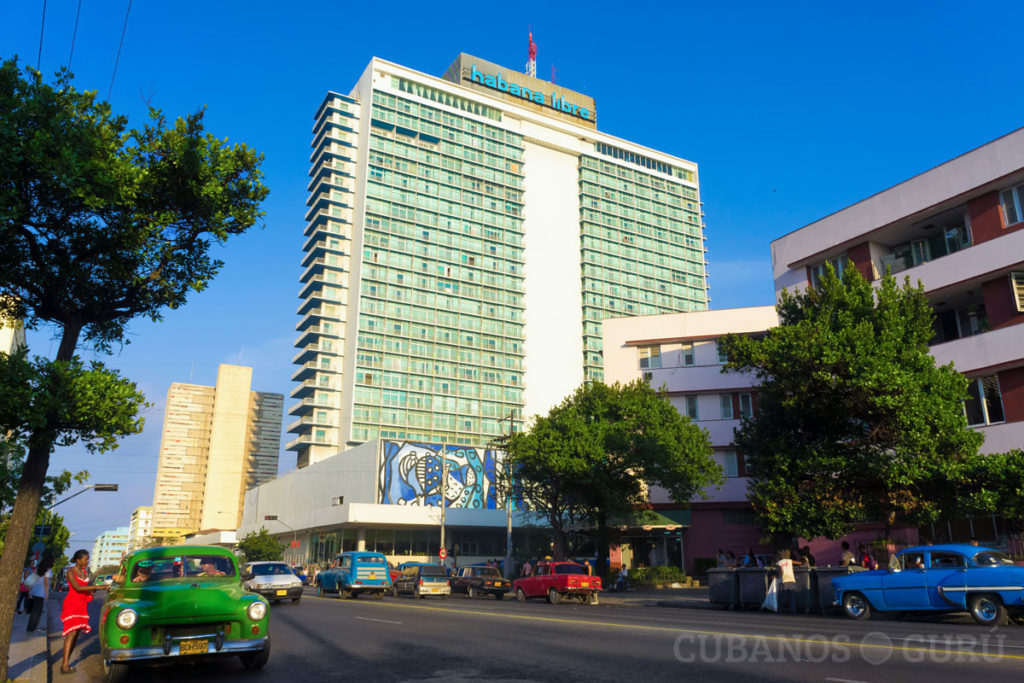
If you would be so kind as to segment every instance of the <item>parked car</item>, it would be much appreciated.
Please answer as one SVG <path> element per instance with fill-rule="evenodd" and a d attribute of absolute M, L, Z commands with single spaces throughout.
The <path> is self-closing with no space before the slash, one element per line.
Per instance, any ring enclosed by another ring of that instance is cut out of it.
<path fill-rule="evenodd" d="M 302 582 L 285 562 L 273 561 L 257 561 L 247 563 L 244 568 L 242 577 L 244 587 L 248 590 L 255 592 L 277 603 L 284 599 L 289 599 L 298 604 L 303 594 Z"/>
<path fill-rule="evenodd" d="M 402 574 L 402 570 L 394 566 L 392 562 L 388 561 L 387 565 L 388 565 L 389 576 L 393 584 Z"/>
<path fill-rule="evenodd" d="M 337 566 L 322 571 L 316 576 L 318 595 L 335 592 L 339 598 L 346 597 L 356 598 L 363 593 L 371 593 L 377 599 L 383 598 L 384 592 L 392 586 L 386 558 L 383 554 L 372 552 L 347 552 L 336 556 Z"/>
<path fill-rule="evenodd" d="M 428 595 L 437 595 L 447 599 L 451 594 L 451 587 L 446 569 L 440 565 L 424 563 L 407 564 L 398 580 L 394 583 L 392 591 L 396 597 L 401 593 L 407 593 L 417 598 L 424 598 Z"/>
<path fill-rule="evenodd" d="M 569 562 L 541 562 L 535 567 L 532 575 L 518 578 L 512 584 L 518 601 L 523 602 L 527 599 L 535 597 L 546 597 L 551 604 L 556 604 L 563 599 L 574 598 L 583 603 L 598 604 L 598 594 L 601 589 L 601 578 L 587 574 L 586 569 L 580 564 Z"/>
<path fill-rule="evenodd" d="M 456 576 L 450 582 L 452 594 L 465 594 L 471 598 L 481 595 L 492 595 L 500 601 L 511 589 L 511 582 L 503 577 L 499 569 L 481 565 L 479 566 L 464 566 L 459 568 Z"/>
<path fill-rule="evenodd" d="M 897 615 L 906 612 L 928 612 L 943 613 L 967 611 L 977 623 L 988 626 L 1004 624 L 1008 616 L 1017 621 L 1024 621 L 1024 567 L 1017 567 L 1008 556 L 992 549 L 977 546 L 952 544 L 906 548 L 897 555 L 899 567 L 895 568 L 860 572 L 832 579 L 834 602 L 850 618 L 867 619 L 873 611 L 886 612 Z"/>
<path fill-rule="evenodd" d="M 267 664 L 270 650 L 268 604 L 266 598 L 243 589 L 234 555 L 224 548 L 203 546 L 148 547 L 131 553 L 122 562 L 119 573 L 102 606 L 99 630 L 102 662 L 106 683 L 119 683 L 127 678 L 131 666 L 205 657 L 239 656 L 245 669 L 257 669 Z"/>

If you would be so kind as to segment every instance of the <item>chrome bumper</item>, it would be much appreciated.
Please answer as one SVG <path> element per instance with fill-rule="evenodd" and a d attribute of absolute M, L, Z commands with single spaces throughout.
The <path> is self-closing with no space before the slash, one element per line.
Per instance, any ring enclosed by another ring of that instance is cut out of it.
<path fill-rule="evenodd" d="M 188 657 L 198 657 L 241 654 L 247 652 L 257 652 L 262 650 L 268 645 L 269 637 L 259 638 L 259 639 L 224 641 L 219 649 L 215 648 L 215 643 L 211 640 L 211 649 L 206 653 L 195 655 L 181 655 L 178 642 L 174 642 L 166 653 L 164 646 L 156 646 L 135 648 L 111 649 L 107 657 L 108 662 L 120 662 L 170 658 L 183 656 Z"/>

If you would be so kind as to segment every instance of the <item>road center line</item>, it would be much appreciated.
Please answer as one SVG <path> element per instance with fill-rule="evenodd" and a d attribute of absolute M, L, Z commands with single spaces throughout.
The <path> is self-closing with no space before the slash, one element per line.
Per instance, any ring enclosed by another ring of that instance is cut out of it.
<path fill-rule="evenodd" d="M 747 639 L 759 639 L 767 641 L 797 643 L 812 645 L 828 644 L 818 638 L 807 638 L 753 634 L 662 626 L 594 621 L 583 619 L 566 619 L 528 615 L 487 612 L 384 602 L 358 603 L 377 608 L 400 608 L 497 618 L 599 627 L 618 629 L 656 631 L 669 633 L 732 637 Z M 892 652 L 959 655 L 975 654 L 964 650 L 911 647 L 897 644 L 897 639 L 893 639 L 890 644 L 883 644 L 847 642 L 843 645 L 862 649 L 885 650 Z M 984 657 L 989 660 L 1007 660 L 1024 661 L 1024 655 L 997 653 L 985 653 Z M 334 604 L 343 605 L 348 603 L 327 599 Z"/>
<path fill-rule="evenodd" d="M 850 679 L 835 678 L 831 677 L 826 677 L 823 681 L 830 681 L 836 683 L 869 683 L 866 681 L 862 681 Z"/>
<path fill-rule="evenodd" d="M 379 619 L 364 617 L 360 616 L 356 616 L 355 619 L 382 623 L 395 624 L 402 624 L 402 622 L 398 621 Z"/>

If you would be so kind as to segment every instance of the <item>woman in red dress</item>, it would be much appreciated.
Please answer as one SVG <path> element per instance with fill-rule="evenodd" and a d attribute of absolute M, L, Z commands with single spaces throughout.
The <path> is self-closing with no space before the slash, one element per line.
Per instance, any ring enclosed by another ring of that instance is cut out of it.
<path fill-rule="evenodd" d="M 63 635 L 65 639 L 63 650 L 63 659 L 60 670 L 62 674 L 74 673 L 76 669 L 70 666 L 70 657 L 77 642 L 79 631 L 92 632 L 89 625 L 88 604 L 93 598 L 92 593 L 101 588 L 90 584 L 88 568 L 90 558 L 87 550 L 77 550 L 72 559 L 73 565 L 66 570 L 68 591 L 62 607 Z"/>

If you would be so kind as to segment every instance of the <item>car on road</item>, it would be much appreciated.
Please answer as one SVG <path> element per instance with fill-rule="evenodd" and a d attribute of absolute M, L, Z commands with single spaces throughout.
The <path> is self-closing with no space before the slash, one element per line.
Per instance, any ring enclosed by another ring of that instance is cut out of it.
<path fill-rule="evenodd" d="M 245 563 L 242 576 L 243 584 L 246 589 L 257 593 L 276 603 L 284 599 L 291 599 L 295 604 L 299 602 L 303 594 L 303 584 L 288 565 L 279 561 L 257 561 Z"/>
<path fill-rule="evenodd" d="M 265 598 L 242 588 L 236 559 L 229 549 L 208 546 L 171 546 L 149 548 L 133 552 L 122 561 L 119 572 L 102 606 L 98 631 L 104 677 L 107 683 L 118 683 L 125 680 L 133 666 L 204 658 L 238 656 L 246 669 L 261 668 L 267 663 L 270 651 L 268 602 Z"/>
<path fill-rule="evenodd" d="M 385 591 L 391 588 L 392 583 L 390 577 L 386 558 L 383 554 L 372 552 L 346 552 L 336 556 L 336 566 L 322 571 L 316 577 L 318 595 L 322 596 L 328 593 L 336 593 L 339 598 L 348 597 L 355 598 L 364 593 L 369 593 L 378 599 L 383 598 Z"/>
<path fill-rule="evenodd" d="M 548 561 L 538 563 L 531 575 L 517 578 L 512 584 L 518 601 L 523 602 L 529 598 L 544 597 L 553 605 L 564 599 L 572 598 L 584 603 L 597 604 L 601 587 L 601 578 L 589 575 L 582 565 L 571 562 Z"/>
<path fill-rule="evenodd" d="M 996 550 L 970 545 L 949 544 L 906 548 L 897 555 L 898 567 L 856 573 L 832 579 L 834 603 L 850 618 L 865 619 L 874 611 L 899 615 L 909 612 L 934 613 L 968 612 L 977 623 L 987 626 L 997 626 L 1005 623 L 1008 617 L 1017 622 L 1024 621 L 1024 567 L 1016 566 L 1011 558 Z"/>
<path fill-rule="evenodd" d="M 447 570 L 440 565 L 425 563 L 407 564 L 398 580 L 394 583 L 392 591 L 394 596 L 404 593 L 408 593 L 414 597 L 423 599 L 428 595 L 435 595 L 447 599 L 452 593 Z"/>
<path fill-rule="evenodd" d="M 503 577 L 498 568 L 481 565 L 460 566 L 455 577 L 450 582 L 452 594 L 464 594 L 473 599 L 479 595 L 491 595 L 500 601 L 511 589 L 511 582 Z"/>

